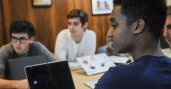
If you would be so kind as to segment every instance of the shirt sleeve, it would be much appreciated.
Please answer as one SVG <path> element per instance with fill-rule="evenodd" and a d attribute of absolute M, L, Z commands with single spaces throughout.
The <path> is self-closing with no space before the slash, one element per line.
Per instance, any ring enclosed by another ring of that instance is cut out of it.
<path fill-rule="evenodd" d="M 54 54 L 58 61 L 62 61 L 66 60 L 67 52 L 66 45 L 67 45 L 65 41 L 65 37 L 64 34 L 65 36 L 64 32 L 60 32 L 57 37 L 56 40 L 55 46 L 55 50 Z"/>
<path fill-rule="evenodd" d="M 55 61 L 55 59 L 56 59 L 53 55 L 42 43 L 38 42 L 37 42 L 42 53 L 44 55 L 51 61 Z"/>
<path fill-rule="evenodd" d="M 12 52 L 12 48 L 10 44 L 9 44 L 2 46 L 0 49 L 0 77 L 4 77 L 5 75 L 5 70 L 7 62 L 7 61 L 9 57 L 10 52 Z"/>
<path fill-rule="evenodd" d="M 87 38 L 84 43 L 85 43 L 86 49 L 84 52 L 84 56 L 89 55 L 94 55 L 96 50 L 96 35 L 94 31 L 88 30 L 86 31 L 88 31 L 86 35 L 87 35 Z M 87 45 L 88 45 L 88 46 L 87 47 Z"/>
<path fill-rule="evenodd" d="M 96 50 L 96 36 L 95 32 L 92 31 L 92 33 L 90 37 L 92 38 L 90 38 L 92 42 L 91 43 L 90 50 L 89 48 L 90 52 L 89 50 L 90 55 L 94 55 Z"/>
<path fill-rule="evenodd" d="M 68 62 L 69 64 L 70 69 L 73 70 L 77 70 L 82 68 L 80 64 L 77 62 Z"/>

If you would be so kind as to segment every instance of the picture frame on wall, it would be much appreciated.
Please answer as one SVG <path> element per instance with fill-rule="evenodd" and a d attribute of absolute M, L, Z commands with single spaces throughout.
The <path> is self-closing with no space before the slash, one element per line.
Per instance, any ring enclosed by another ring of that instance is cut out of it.
<path fill-rule="evenodd" d="M 113 0 L 92 0 L 92 14 L 95 15 L 109 14 L 112 12 L 113 6 Z"/>
<path fill-rule="evenodd" d="M 52 0 L 32 0 L 32 3 L 33 7 L 50 7 L 52 4 Z"/>

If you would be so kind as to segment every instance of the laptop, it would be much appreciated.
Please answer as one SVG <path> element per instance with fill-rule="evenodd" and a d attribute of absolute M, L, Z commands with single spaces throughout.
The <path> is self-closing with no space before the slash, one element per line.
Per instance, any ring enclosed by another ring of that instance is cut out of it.
<path fill-rule="evenodd" d="M 8 78 L 13 80 L 17 80 L 24 79 L 26 78 L 25 74 L 24 67 L 30 65 L 42 63 L 49 62 L 49 61 L 46 56 L 40 55 L 42 56 L 37 56 L 25 57 L 21 58 L 11 59 L 8 60 L 9 74 Z"/>
<path fill-rule="evenodd" d="M 52 62 L 39 64 L 35 65 L 27 66 L 25 68 L 25 72 L 27 76 L 28 81 L 30 88 L 31 89 L 75 89 L 75 88 L 71 74 L 68 63 L 67 61 L 63 61 L 59 62 Z"/>

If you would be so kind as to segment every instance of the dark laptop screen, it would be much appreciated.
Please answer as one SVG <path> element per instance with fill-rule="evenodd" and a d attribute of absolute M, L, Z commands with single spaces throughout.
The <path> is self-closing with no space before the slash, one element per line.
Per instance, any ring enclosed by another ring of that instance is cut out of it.
<path fill-rule="evenodd" d="M 39 56 L 35 56 L 25 57 L 21 58 L 11 59 L 8 60 L 9 74 L 8 79 L 18 80 L 23 79 L 25 79 L 26 78 L 24 68 L 26 66 L 37 64 L 48 62 L 49 62 L 49 61 L 46 56 L 40 55 Z"/>
<path fill-rule="evenodd" d="M 38 65 L 28 66 L 25 68 L 28 80 L 30 87 L 30 89 L 75 89 L 74 86 L 74 85 L 70 71 L 68 64 L 66 61 L 61 61 L 63 62 L 56 62 L 46 63 Z"/>

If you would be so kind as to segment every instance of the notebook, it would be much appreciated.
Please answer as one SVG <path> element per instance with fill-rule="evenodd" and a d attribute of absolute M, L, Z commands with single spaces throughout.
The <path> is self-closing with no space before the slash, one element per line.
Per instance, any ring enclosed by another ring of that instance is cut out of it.
<path fill-rule="evenodd" d="M 52 62 L 40 64 L 28 66 L 25 67 L 25 72 L 27 76 L 28 81 L 30 88 L 31 89 L 75 89 L 75 88 L 71 74 L 68 63 L 67 61 L 62 61 L 60 62 Z"/>
<path fill-rule="evenodd" d="M 16 80 L 25 79 L 26 78 L 24 68 L 26 66 L 36 64 L 47 62 L 49 62 L 49 61 L 45 56 L 41 55 L 42 56 L 36 56 L 26 57 L 13 59 L 9 59 L 8 61 L 9 73 L 9 77 L 8 75 L 9 79 Z"/>
<path fill-rule="evenodd" d="M 99 54 L 88 56 L 77 57 L 76 59 L 79 64 L 80 64 L 84 71 L 87 75 L 91 75 L 99 73 L 106 72 L 110 67 L 114 67 L 115 65 L 109 58 L 105 53 L 100 53 L 102 54 Z"/>

